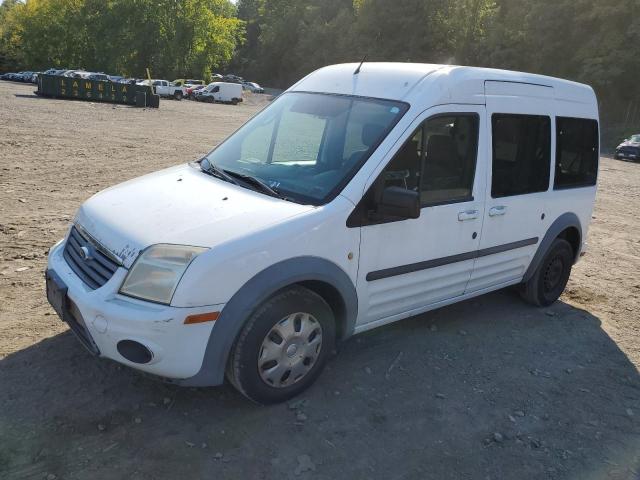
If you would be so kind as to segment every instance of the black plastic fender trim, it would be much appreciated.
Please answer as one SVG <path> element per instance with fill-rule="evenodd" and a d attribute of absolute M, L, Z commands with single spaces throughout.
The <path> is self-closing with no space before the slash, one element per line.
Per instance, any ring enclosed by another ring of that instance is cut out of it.
<path fill-rule="evenodd" d="M 570 227 L 576 228 L 579 234 L 580 244 L 582 246 L 583 233 L 581 224 L 577 215 L 572 212 L 568 212 L 559 216 L 551 225 L 540 243 L 536 252 L 524 276 L 522 281 L 526 282 L 532 277 L 552 243 L 558 236 L 561 232 Z M 574 259 L 574 263 L 577 262 L 580 252 L 579 248 Z"/>
<path fill-rule="evenodd" d="M 320 281 L 331 285 L 341 294 L 346 310 L 346 323 L 343 338 L 350 336 L 354 331 L 358 308 L 358 302 L 355 286 L 345 271 L 335 264 L 325 259 L 309 256 L 291 258 L 272 265 L 254 276 L 239 289 L 225 305 L 211 332 L 205 351 L 202 365 L 199 372 L 190 378 L 174 380 L 170 382 L 185 386 L 199 387 L 223 384 L 228 356 L 235 341 L 246 321 L 257 307 L 278 291 L 290 285 L 307 281 Z"/>

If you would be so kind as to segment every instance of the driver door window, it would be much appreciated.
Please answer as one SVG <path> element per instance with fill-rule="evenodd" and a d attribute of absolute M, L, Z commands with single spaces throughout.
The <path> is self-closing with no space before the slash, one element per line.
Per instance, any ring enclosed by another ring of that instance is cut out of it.
<path fill-rule="evenodd" d="M 420 192 L 422 207 L 451 203 L 463 202 L 473 200 L 472 193 L 476 163 L 479 119 L 477 114 L 463 114 L 439 115 L 425 121 L 404 144 L 385 169 L 381 177 L 385 187 L 396 186 Z"/>

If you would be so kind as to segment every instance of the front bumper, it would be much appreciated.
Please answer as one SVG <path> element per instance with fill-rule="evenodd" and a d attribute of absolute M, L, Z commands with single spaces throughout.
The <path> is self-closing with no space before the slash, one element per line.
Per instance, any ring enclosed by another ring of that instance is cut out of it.
<path fill-rule="evenodd" d="M 64 241 L 51 248 L 48 260 L 48 275 L 54 272 L 64 284 L 66 298 L 64 312 L 61 316 L 82 342 L 93 354 L 110 359 L 145 372 L 174 380 L 190 378 L 201 369 L 205 350 L 215 322 L 210 322 L 184 325 L 186 316 L 222 310 L 223 304 L 189 308 L 181 308 L 147 302 L 120 295 L 118 291 L 128 270 L 120 267 L 103 287 L 92 290 L 73 272 L 63 257 Z M 152 358 L 145 364 L 130 362 L 119 353 L 117 345 L 124 340 L 131 340 L 145 346 L 152 354 Z"/>
<path fill-rule="evenodd" d="M 640 158 L 640 149 L 619 149 L 621 150 L 616 150 L 616 156 L 620 158 L 623 158 L 635 160 L 639 160 Z"/>

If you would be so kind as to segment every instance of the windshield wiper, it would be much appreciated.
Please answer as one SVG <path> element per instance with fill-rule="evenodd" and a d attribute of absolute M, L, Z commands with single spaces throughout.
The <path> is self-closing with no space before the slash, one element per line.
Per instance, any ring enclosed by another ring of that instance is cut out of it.
<path fill-rule="evenodd" d="M 278 192 L 263 181 L 255 177 L 245 174 L 243 174 L 229 170 L 222 169 L 218 167 L 205 156 L 200 162 L 201 169 L 206 173 L 239 186 L 243 186 L 235 179 L 238 178 L 244 183 L 257 188 L 268 195 L 285 200 L 290 200 Z"/>
<path fill-rule="evenodd" d="M 202 171 L 209 174 L 228 182 L 236 185 L 240 185 L 235 179 L 224 170 L 214 165 L 208 158 L 204 157 L 200 162 L 200 166 Z"/>
<path fill-rule="evenodd" d="M 262 192 L 274 197 L 282 199 L 287 201 L 287 198 L 263 181 L 258 178 L 254 177 L 250 175 L 240 173 L 228 170 L 223 171 L 228 175 L 236 177 L 247 183 L 249 183 L 259 188 Z"/>

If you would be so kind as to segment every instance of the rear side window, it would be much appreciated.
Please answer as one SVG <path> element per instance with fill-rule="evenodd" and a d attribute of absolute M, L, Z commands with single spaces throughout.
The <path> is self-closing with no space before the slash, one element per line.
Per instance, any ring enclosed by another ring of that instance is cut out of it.
<path fill-rule="evenodd" d="M 503 114 L 492 114 L 492 149 L 493 153 L 492 168 L 492 197 L 497 198 L 545 191 L 548 189 L 550 173 L 550 118 L 546 116 Z"/>
<path fill-rule="evenodd" d="M 556 155 L 554 189 L 573 188 L 588 186 L 596 185 L 598 162 L 598 123 L 594 120 L 572 118 L 556 117 Z"/>

